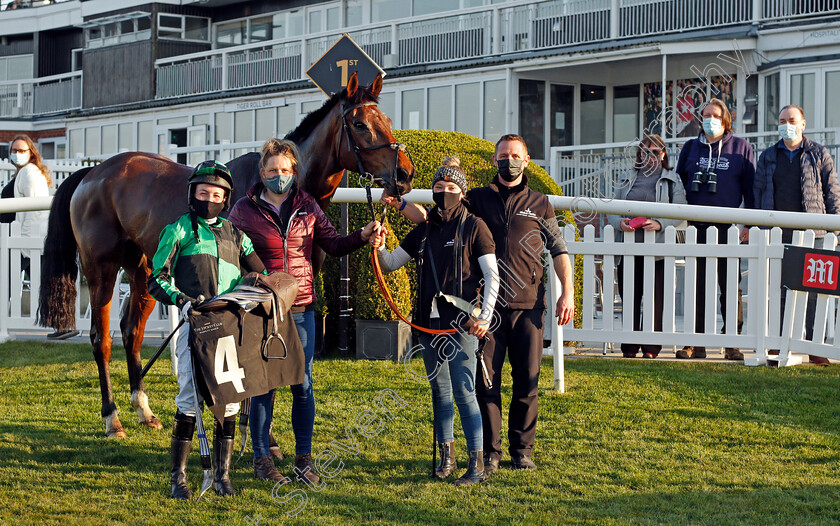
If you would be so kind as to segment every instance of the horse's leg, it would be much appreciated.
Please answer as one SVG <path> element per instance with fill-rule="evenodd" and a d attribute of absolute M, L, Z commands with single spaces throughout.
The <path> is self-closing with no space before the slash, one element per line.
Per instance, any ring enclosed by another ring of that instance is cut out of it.
<path fill-rule="evenodd" d="M 110 374 L 111 348 L 112 340 L 109 329 L 110 321 L 110 309 L 113 291 L 118 267 L 112 262 L 100 261 L 96 264 L 86 266 L 83 261 L 84 272 L 87 277 L 90 291 L 91 313 L 91 341 L 93 348 L 93 354 L 98 368 L 102 401 L 101 415 L 105 423 L 107 436 L 120 438 L 127 436 L 119 420 L 116 406 L 112 392 Z"/>
<path fill-rule="evenodd" d="M 148 318 L 155 306 L 155 301 L 148 292 L 146 281 L 150 271 L 142 261 L 131 271 L 130 280 L 130 291 L 128 308 L 126 313 L 121 320 L 121 332 L 126 353 L 131 395 L 132 406 L 138 416 L 138 423 L 154 429 L 162 429 L 162 425 L 149 407 L 141 372 L 142 366 L 140 352 L 144 334 L 145 325 Z"/>

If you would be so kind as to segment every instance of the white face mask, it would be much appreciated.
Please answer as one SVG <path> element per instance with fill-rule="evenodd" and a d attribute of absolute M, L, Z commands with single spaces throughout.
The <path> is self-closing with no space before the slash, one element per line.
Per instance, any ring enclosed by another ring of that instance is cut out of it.
<path fill-rule="evenodd" d="M 12 163 L 18 167 L 22 167 L 28 163 L 30 158 L 30 154 L 28 153 L 12 153 L 9 158 Z"/>
<path fill-rule="evenodd" d="M 796 139 L 799 134 L 798 126 L 793 124 L 779 124 L 778 127 L 779 134 L 782 139 L 786 141 L 792 141 Z"/>
<path fill-rule="evenodd" d="M 704 118 L 702 125 L 704 132 L 711 137 L 715 137 L 724 131 L 723 130 L 722 121 L 719 119 L 711 117 L 713 118 Z"/>

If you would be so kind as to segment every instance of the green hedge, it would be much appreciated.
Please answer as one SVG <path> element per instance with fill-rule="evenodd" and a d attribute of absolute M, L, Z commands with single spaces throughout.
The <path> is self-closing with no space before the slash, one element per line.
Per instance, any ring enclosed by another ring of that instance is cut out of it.
<path fill-rule="evenodd" d="M 471 188 L 488 184 L 497 173 L 491 161 L 495 143 L 461 133 L 426 130 L 394 130 L 394 135 L 399 142 L 406 144 L 411 154 L 416 171 L 413 187 L 429 189 L 431 185 L 431 178 L 444 157 L 455 155 L 459 157 Z M 351 303 L 355 318 L 392 320 L 396 318 L 382 298 L 371 271 L 369 249 L 362 249 L 351 255 L 350 268 Z M 411 310 L 416 275 L 413 262 L 388 276 L 390 289 L 403 312 L 408 316 Z M 337 258 L 328 258 L 324 266 L 324 281 L 327 309 L 332 316 L 339 312 L 338 301 L 339 266 Z M 562 195 L 560 188 L 540 166 L 532 162 L 526 170 L 531 188 L 547 194 Z M 393 250 L 414 226 L 411 222 L 392 209 L 388 209 L 387 226 L 392 232 L 388 240 L 388 248 Z M 352 204 L 349 208 L 349 225 L 350 231 L 365 225 L 370 219 L 367 205 Z M 340 204 L 332 204 L 326 213 L 335 226 L 339 224 Z M 350 187 L 358 187 L 358 177 L 352 173 L 349 179 Z M 572 215 L 565 211 L 565 220 L 572 223 Z M 576 289 L 576 300 L 580 304 L 580 291 Z M 376 203 L 377 215 L 382 206 Z"/>

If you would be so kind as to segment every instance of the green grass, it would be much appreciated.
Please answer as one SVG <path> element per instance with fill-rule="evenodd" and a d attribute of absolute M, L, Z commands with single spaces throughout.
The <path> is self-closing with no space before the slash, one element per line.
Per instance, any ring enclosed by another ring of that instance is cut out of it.
<path fill-rule="evenodd" d="M 300 515 L 288 517 L 294 502 L 281 504 L 271 498 L 271 485 L 252 479 L 249 453 L 231 476 L 241 495 L 224 500 L 210 493 L 199 502 L 176 502 L 168 497 L 168 448 L 176 386 L 163 359 L 146 378 L 152 406 L 164 425 L 164 432 L 140 429 L 130 408 L 124 357 L 113 364 L 115 394 L 129 438 L 117 440 L 103 438 L 96 369 L 88 345 L 13 342 L 0 346 L 0 524 L 247 524 L 246 517 L 262 516 L 262 524 L 776 524 L 837 523 L 840 519 L 840 403 L 837 396 L 840 367 L 802 367 L 777 370 L 736 365 L 591 359 L 567 360 L 566 395 L 552 393 L 550 361 L 544 362 L 537 446 L 534 456 L 540 470 L 526 473 L 503 469 L 486 484 L 463 489 L 429 479 L 431 430 L 428 386 L 413 383 L 399 364 L 337 360 L 315 362 L 316 412 L 314 454 L 324 450 L 332 440 L 346 441 L 345 430 L 383 388 L 392 388 L 407 402 L 374 438 L 356 436 L 359 454 L 334 450 L 345 467 L 318 492 L 307 491 L 308 501 Z M 276 434 L 285 455 L 293 455 L 293 437 L 288 425 L 289 389 L 282 389 L 277 401 Z M 190 483 L 195 489 L 201 478 L 197 453 L 191 458 Z M 465 443 L 456 423 L 456 450 L 463 461 Z M 277 490 L 280 497 L 304 488 L 296 483 Z M 288 459 L 278 467 L 289 473 Z M 503 385 L 506 401 L 510 385 Z"/>

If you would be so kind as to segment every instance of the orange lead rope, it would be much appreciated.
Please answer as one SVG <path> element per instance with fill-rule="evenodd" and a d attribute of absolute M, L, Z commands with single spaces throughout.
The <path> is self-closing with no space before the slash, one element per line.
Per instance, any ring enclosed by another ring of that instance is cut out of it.
<path fill-rule="evenodd" d="M 381 268 L 378 256 L 378 250 L 373 247 L 371 255 L 371 260 L 374 274 L 381 291 L 385 300 L 388 305 L 398 318 L 419 331 L 430 334 L 455 334 L 457 329 L 438 329 L 438 330 L 426 328 L 414 324 L 403 315 L 394 301 L 392 296 L 388 288 L 383 274 Z"/>

